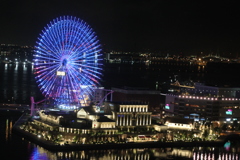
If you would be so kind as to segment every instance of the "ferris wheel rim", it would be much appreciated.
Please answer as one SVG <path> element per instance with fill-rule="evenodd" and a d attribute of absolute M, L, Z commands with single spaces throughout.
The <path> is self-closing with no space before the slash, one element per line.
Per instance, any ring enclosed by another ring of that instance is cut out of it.
<path fill-rule="evenodd" d="M 64 93 L 64 87 L 69 87 L 72 96 L 71 100 L 75 99 L 79 99 L 79 92 L 84 88 L 86 92 L 92 92 L 90 88 L 81 86 L 94 86 L 98 85 L 102 75 L 101 72 L 101 47 L 95 33 L 84 21 L 78 18 L 74 17 L 64 16 L 55 19 L 48 24 L 44 29 L 40 35 L 36 43 L 35 49 L 34 60 L 35 78 L 41 91 L 46 97 L 57 98 L 60 94 L 55 93 Z M 62 74 L 60 78 L 55 75 L 59 73 Z M 63 85 L 60 87 L 53 87 L 60 84 Z"/>

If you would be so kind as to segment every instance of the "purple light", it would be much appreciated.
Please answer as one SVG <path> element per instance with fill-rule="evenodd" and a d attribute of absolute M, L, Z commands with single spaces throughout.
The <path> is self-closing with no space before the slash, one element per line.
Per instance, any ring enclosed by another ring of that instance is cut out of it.
<path fill-rule="evenodd" d="M 227 115 L 232 115 L 232 109 L 228 109 L 226 112 Z"/>
<path fill-rule="evenodd" d="M 101 75 L 101 49 L 95 34 L 89 26 L 83 21 L 75 17 L 67 16 L 63 16 L 55 19 L 47 25 L 42 32 L 36 43 L 35 57 L 34 61 L 37 62 L 34 67 L 37 81 L 41 91 L 47 97 L 53 98 L 58 105 L 72 106 L 69 104 L 80 104 L 81 99 L 86 95 L 91 96 L 93 91 L 92 86 L 96 86 L 99 82 Z M 83 88 L 82 86 L 89 86 Z"/>

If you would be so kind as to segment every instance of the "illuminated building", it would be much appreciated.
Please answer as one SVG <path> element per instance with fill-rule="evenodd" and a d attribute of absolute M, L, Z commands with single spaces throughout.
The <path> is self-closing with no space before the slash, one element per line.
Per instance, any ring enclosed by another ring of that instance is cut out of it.
<path fill-rule="evenodd" d="M 134 102 L 105 102 L 105 113 L 97 113 L 95 106 L 82 107 L 81 109 L 74 111 L 65 112 L 58 110 L 52 110 L 46 111 L 43 110 L 39 112 L 40 119 L 34 119 L 32 123 L 38 126 L 42 126 L 47 129 L 51 131 L 56 131 L 60 134 L 62 134 L 65 140 L 69 138 L 69 133 L 73 133 L 72 138 L 75 134 L 79 135 L 94 134 L 102 133 L 109 136 L 103 136 L 106 138 L 115 139 L 119 139 L 119 138 L 127 140 L 129 142 L 134 142 L 155 141 L 161 137 L 156 135 L 155 128 L 159 133 L 167 131 L 167 127 L 163 125 L 152 124 L 151 112 L 148 111 L 148 105 L 143 103 Z M 88 138 L 87 140 L 89 144 L 91 140 Z M 124 134 L 119 134 L 119 132 L 123 132 L 124 130 Z"/>
<path fill-rule="evenodd" d="M 235 121 L 239 123 L 240 123 L 240 106 L 224 106 L 226 107 L 222 107 L 219 111 L 219 120 L 221 124 L 233 124 L 234 122 Z"/>
<path fill-rule="evenodd" d="M 172 94 L 166 94 L 166 99 L 165 103 L 164 112 L 165 116 L 179 116 L 183 118 L 193 119 L 196 121 L 202 121 L 209 120 L 214 121 L 223 120 L 223 114 L 220 115 L 220 110 L 226 108 L 239 108 L 240 104 L 240 97 L 239 99 L 240 88 L 230 88 L 206 86 L 202 85 L 203 84 L 196 83 L 194 87 L 188 88 L 190 87 L 179 86 L 180 91 Z M 236 119 L 239 120 L 239 118 Z"/>
<path fill-rule="evenodd" d="M 168 117 L 164 119 L 165 123 L 164 123 L 168 128 L 168 130 L 185 130 L 192 131 L 190 130 L 194 129 L 193 121 L 194 122 L 192 119 L 187 119 L 172 117 Z"/>
<path fill-rule="evenodd" d="M 149 112 L 148 109 L 148 105 L 143 103 L 135 102 L 105 102 L 105 113 L 111 113 L 112 111 L 113 117 L 113 118 L 116 122 L 116 126 L 120 128 L 126 128 L 128 129 L 136 127 L 145 126 L 151 126 L 151 116 L 152 112 Z"/>
<path fill-rule="evenodd" d="M 64 121 L 66 115 L 68 116 L 67 120 L 70 117 L 71 122 L 74 119 L 79 122 L 83 121 L 87 121 L 91 124 L 89 128 L 93 129 L 100 128 L 126 128 L 128 129 L 136 127 L 146 127 L 147 125 L 148 129 L 151 125 L 151 116 L 152 112 L 148 112 L 148 105 L 146 104 L 138 103 L 118 102 L 120 103 L 112 102 L 105 102 L 105 113 L 97 113 L 93 106 L 85 107 L 83 107 L 74 113 L 72 114 L 67 114 L 64 112 L 56 111 L 40 111 L 39 114 L 43 122 L 48 122 L 59 125 Z"/>
<path fill-rule="evenodd" d="M 151 90 L 144 88 L 125 87 L 123 88 L 112 88 L 113 92 L 113 101 L 121 101 L 136 102 L 145 103 L 149 105 L 149 110 L 152 112 L 160 112 L 162 106 L 160 105 L 163 104 L 164 104 L 164 96 L 159 95 L 162 93 L 158 90 Z"/>

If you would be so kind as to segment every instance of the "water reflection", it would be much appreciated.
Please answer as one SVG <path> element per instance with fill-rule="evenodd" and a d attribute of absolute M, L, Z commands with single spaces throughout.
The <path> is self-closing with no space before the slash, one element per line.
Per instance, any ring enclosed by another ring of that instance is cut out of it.
<path fill-rule="evenodd" d="M 26 104 L 30 103 L 30 97 L 32 96 L 36 98 L 34 99 L 43 99 L 43 97 L 39 90 L 35 81 L 34 74 L 33 75 L 34 70 L 32 64 L 17 64 L 19 63 L 13 64 L 6 64 L 0 63 L 0 74 L 2 75 L 0 78 L 0 88 L 1 88 L 0 92 L 1 100 L 0 98 L 0 103 L 15 103 L 22 104 L 22 103 Z"/>
<path fill-rule="evenodd" d="M 164 159 L 179 159 L 177 158 L 186 159 L 192 159 L 193 155 L 192 150 L 190 149 L 169 148 L 141 149 L 128 149 L 106 150 L 87 150 L 63 152 L 51 152 L 41 147 L 34 145 L 34 148 L 31 153 L 30 159 L 44 159 L 42 160 L 49 159 L 53 160 L 62 159 L 76 159 L 83 160 L 87 159 L 92 160 L 140 160 Z"/>
<path fill-rule="evenodd" d="M 225 146 L 225 144 L 223 147 L 201 148 L 202 147 L 194 148 L 193 153 L 193 160 L 239 160 L 240 156 L 240 146 L 233 146 L 229 145 Z"/>
<path fill-rule="evenodd" d="M 10 140 L 8 139 L 11 138 L 12 130 L 12 124 L 13 124 L 12 120 L 6 119 L 5 130 L 5 134 L 6 138 L 5 136 L 6 141 Z"/>
<path fill-rule="evenodd" d="M 51 152 L 41 147 L 37 146 L 35 146 L 35 147 L 32 151 L 30 160 L 31 159 L 49 159 L 53 160 L 62 159 L 76 159 L 83 160 L 87 159 L 92 160 L 96 159 L 101 160 L 142 160 L 163 159 L 171 159 L 180 158 L 190 159 L 193 157 L 192 152 L 191 150 L 183 149 L 166 148 L 152 149 L 130 149 L 108 150 L 87 150 L 63 152 Z"/>
<path fill-rule="evenodd" d="M 220 153 L 216 155 L 217 154 L 211 153 L 206 153 L 196 152 L 198 153 L 194 153 L 193 156 L 193 160 L 239 160 L 239 153 Z"/>
<path fill-rule="evenodd" d="M 49 159 L 53 160 L 62 159 L 77 160 L 75 159 L 83 160 L 87 159 L 92 160 L 96 159 L 101 160 L 148 160 L 157 159 L 161 160 L 168 159 L 200 160 L 239 160 L 239 152 L 235 152 L 239 149 L 232 147 L 230 151 L 228 151 L 221 147 L 213 148 L 203 148 L 199 147 L 193 148 L 155 148 L 135 149 L 137 148 L 132 149 L 104 150 L 83 150 L 79 151 L 59 152 L 52 152 L 33 144 L 31 144 L 34 149 L 32 150 L 30 159 Z"/>

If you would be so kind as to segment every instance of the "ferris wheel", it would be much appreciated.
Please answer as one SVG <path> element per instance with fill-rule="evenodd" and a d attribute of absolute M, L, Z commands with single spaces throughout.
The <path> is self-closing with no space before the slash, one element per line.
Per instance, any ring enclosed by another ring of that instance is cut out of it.
<path fill-rule="evenodd" d="M 36 43 L 35 49 L 34 60 L 35 77 L 41 91 L 45 96 L 46 98 L 50 98 L 54 100 L 54 103 L 61 107 L 66 107 L 69 109 L 73 109 L 73 107 L 86 105 L 92 94 L 94 87 L 98 85 L 101 77 L 101 68 L 102 64 L 101 53 L 101 48 L 96 35 L 95 34 L 88 24 L 78 18 L 70 16 L 63 16 L 55 19 L 48 24 L 41 33 Z"/>

